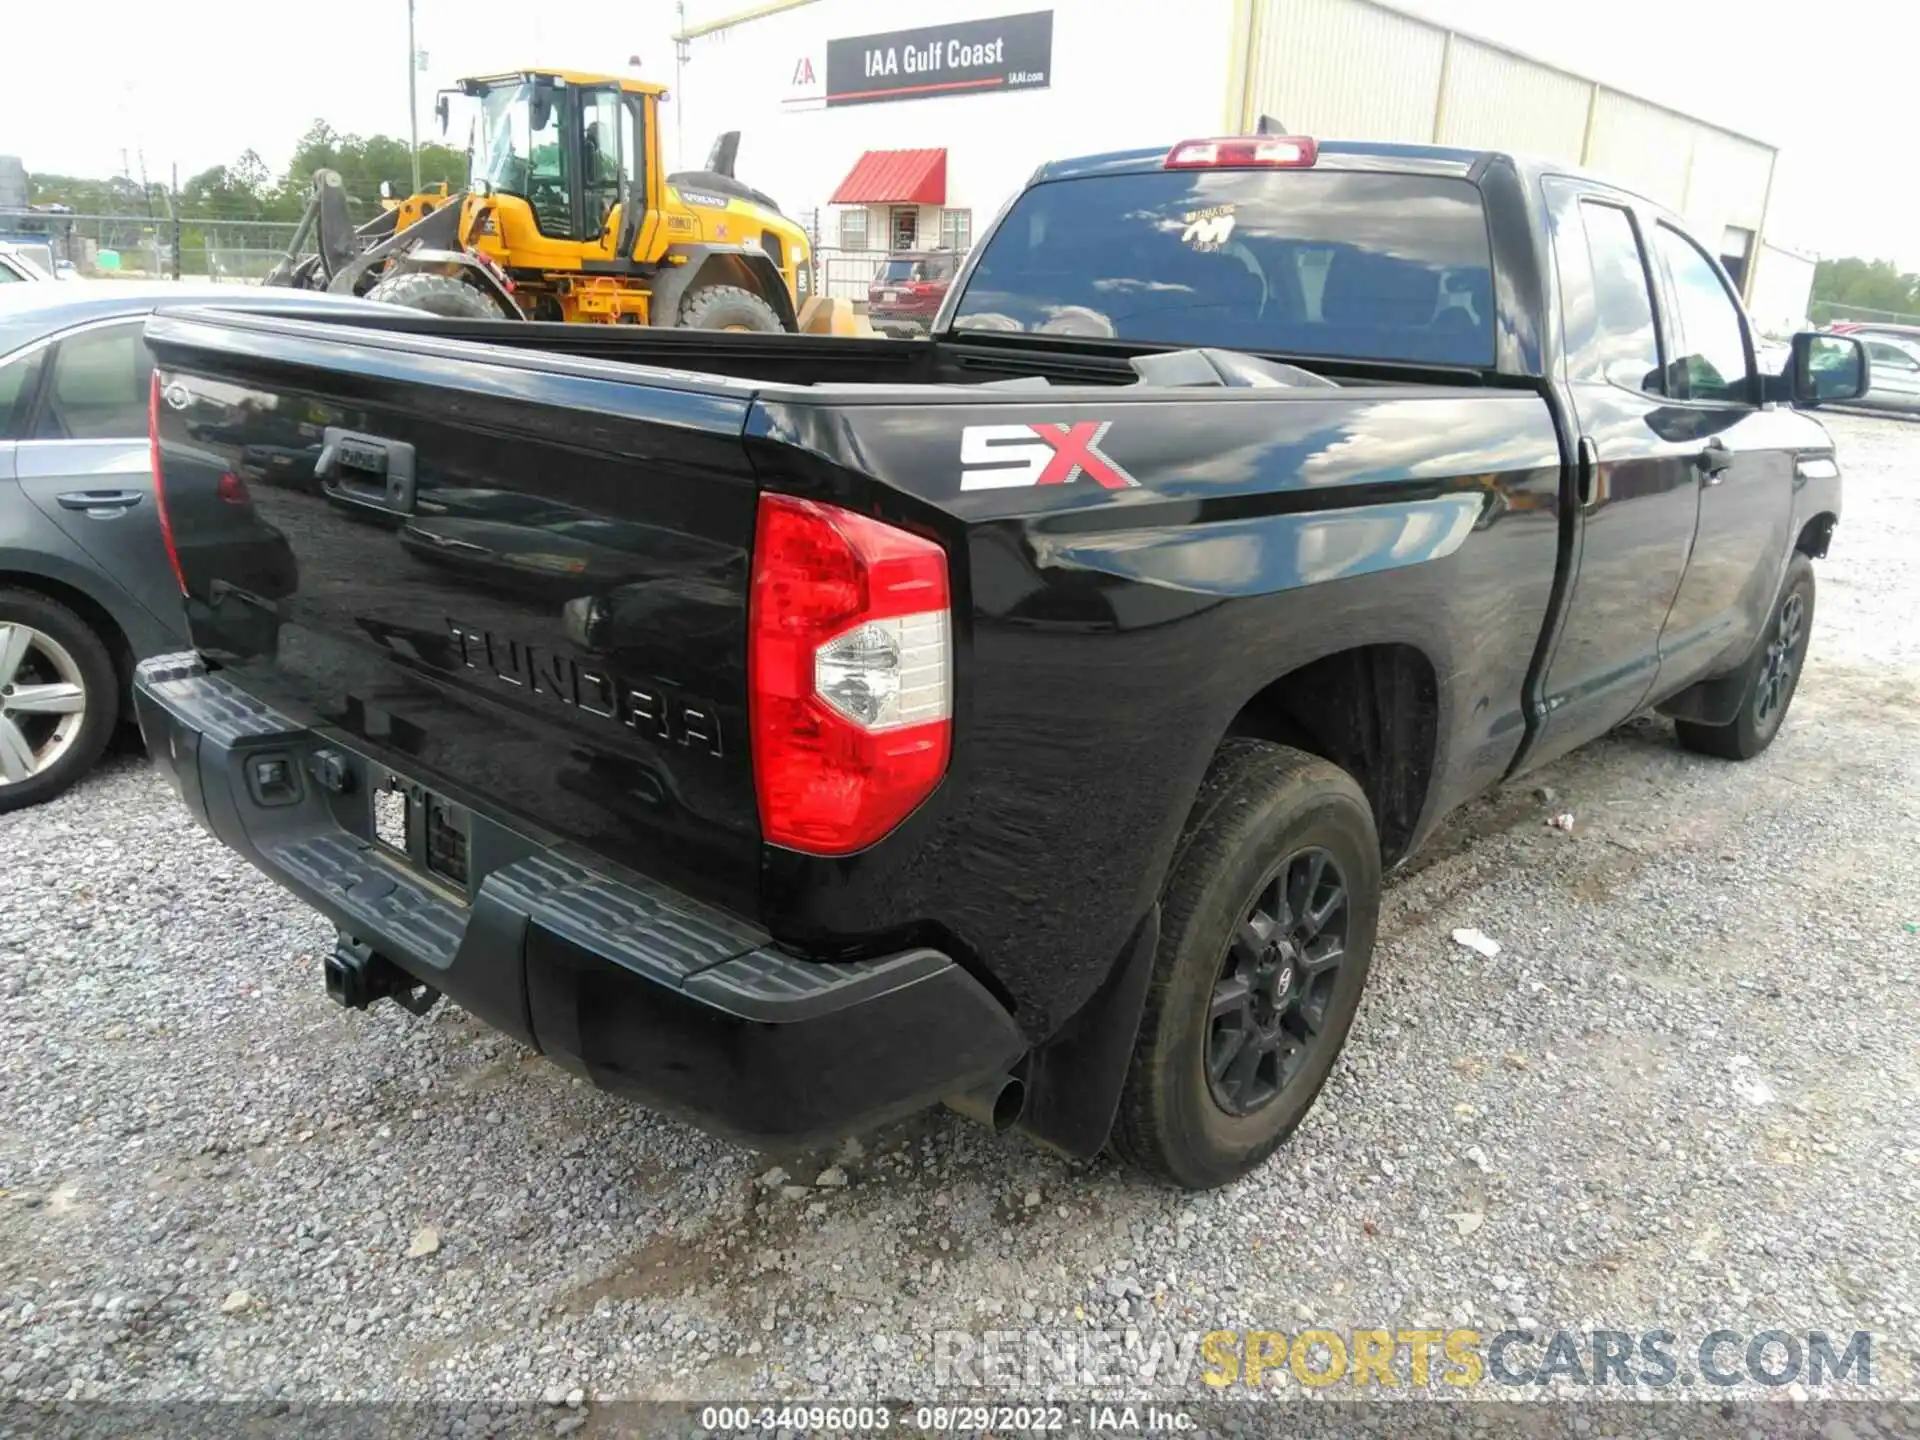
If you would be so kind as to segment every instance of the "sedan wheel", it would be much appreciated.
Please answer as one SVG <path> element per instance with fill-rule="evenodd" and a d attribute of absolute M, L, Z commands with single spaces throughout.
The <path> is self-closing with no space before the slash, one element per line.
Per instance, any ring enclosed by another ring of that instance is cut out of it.
<path fill-rule="evenodd" d="M 0 624 L 0 784 L 17 784 L 45 773 L 69 753 L 84 727 L 87 696 L 85 680 L 73 655 L 51 636 L 24 623 Z"/>
<path fill-rule="evenodd" d="M 107 745 L 120 715 L 120 679 L 106 644 L 88 623 L 62 603 L 37 593 L 0 587 L 0 813 L 44 802 L 61 793 L 89 770 Z"/>

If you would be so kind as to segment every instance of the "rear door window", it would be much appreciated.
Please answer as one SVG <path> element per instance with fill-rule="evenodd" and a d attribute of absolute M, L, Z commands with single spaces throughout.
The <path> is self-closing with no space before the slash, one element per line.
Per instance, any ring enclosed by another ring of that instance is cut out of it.
<path fill-rule="evenodd" d="M 1564 307 L 1569 380 L 1612 384 L 1630 390 L 1662 394 L 1662 372 L 1649 273 L 1632 216 L 1620 206 L 1585 200 L 1579 206 L 1591 281 L 1584 294 L 1578 284 L 1568 283 Z"/>
<path fill-rule="evenodd" d="M 47 351 L 43 346 L 9 360 L 0 360 L 0 441 L 15 438 L 21 426 L 25 425 L 36 386 L 37 377 L 44 364 Z"/>
<path fill-rule="evenodd" d="M 1490 249 L 1478 187 L 1454 177 L 1317 170 L 1179 170 L 1086 177 L 1042 183 L 1021 195 L 988 242 L 956 311 L 956 326 L 1408 362 L 1490 367 L 1495 355 Z"/>
<path fill-rule="evenodd" d="M 143 321 L 83 332 L 62 340 L 54 351 L 50 381 L 46 387 L 33 439 L 133 439 L 147 434 L 151 358 L 142 339 Z"/>
<path fill-rule="evenodd" d="M 1920 362 L 1907 352 L 1889 343 L 1869 341 L 1864 344 L 1873 370 L 1877 374 L 1886 370 L 1911 377 L 1920 370 Z"/>

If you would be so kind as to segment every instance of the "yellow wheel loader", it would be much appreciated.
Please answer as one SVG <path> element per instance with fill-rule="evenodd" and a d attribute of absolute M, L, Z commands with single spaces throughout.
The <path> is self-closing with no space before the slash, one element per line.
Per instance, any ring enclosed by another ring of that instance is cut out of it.
<path fill-rule="evenodd" d="M 806 232 L 765 195 L 733 178 L 738 131 L 722 137 L 704 170 L 663 175 L 657 124 L 662 88 L 633 79 L 562 71 L 528 71 L 466 79 L 438 98 L 443 130 L 454 94 L 475 102 L 468 190 L 450 194 L 445 187 L 387 202 L 381 214 L 355 230 L 339 174 L 322 170 L 292 244 L 266 283 L 367 296 L 448 316 L 630 324 L 752 331 L 811 330 L 844 333 L 867 328 L 843 306 L 810 302 L 811 252 Z"/>

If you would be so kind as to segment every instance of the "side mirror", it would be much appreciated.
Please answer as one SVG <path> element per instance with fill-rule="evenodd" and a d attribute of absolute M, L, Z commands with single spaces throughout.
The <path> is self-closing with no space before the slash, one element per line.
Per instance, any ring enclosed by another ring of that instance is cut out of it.
<path fill-rule="evenodd" d="M 379 195 L 382 200 L 388 200 L 392 198 L 392 187 L 390 181 L 382 180 L 379 187 Z"/>
<path fill-rule="evenodd" d="M 1818 332 L 1803 332 L 1795 336 L 1792 343 L 1791 401 L 1797 407 L 1813 408 L 1825 403 L 1857 400 L 1866 394 L 1871 384 L 1870 363 L 1862 342 L 1851 337 Z"/>

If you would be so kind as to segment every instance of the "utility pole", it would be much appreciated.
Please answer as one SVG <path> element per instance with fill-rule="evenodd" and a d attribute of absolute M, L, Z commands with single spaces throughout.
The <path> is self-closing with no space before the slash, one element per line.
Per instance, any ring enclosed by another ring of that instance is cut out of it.
<path fill-rule="evenodd" d="M 674 38 L 675 48 L 675 80 L 673 89 L 675 169 L 684 169 L 684 125 L 683 69 L 690 52 L 686 36 L 686 17 L 684 0 L 678 0 L 676 7 L 679 26 Z"/>
<path fill-rule="evenodd" d="M 169 195 L 169 211 L 171 219 L 172 269 L 172 278 L 177 284 L 182 278 L 182 225 L 179 210 L 179 193 L 178 166 L 176 161 L 171 166 L 171 185 Z"/>
<path fill-rule="evenodd" d="M 415 33 L 415 0 L 407 0 L 408 32 L 408 74 L 409 124 L 412 194 L 418 194 L 421 189 L 419 146 L 417 131 L 417 75 L 419 64 Z"/>

